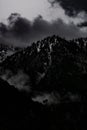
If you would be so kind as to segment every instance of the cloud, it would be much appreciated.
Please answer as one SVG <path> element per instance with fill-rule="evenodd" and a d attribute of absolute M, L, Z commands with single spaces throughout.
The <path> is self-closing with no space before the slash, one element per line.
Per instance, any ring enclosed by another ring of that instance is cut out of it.
<path fill-rule="evenodd" d="M 71 39 L 81 37 L 87 37 L 86 32 L 83 31 L 77 26 L 72 22 L 68 23 L 66 23 L 62 20 L 60 19 L 54 20 L 56 21 L 49 22 L 45 20 L 44 20 L 42 16 L 39 16 L 35 18 L 34 21 L 30 21 L 25 18 L 21 17 L 16 17 L 16 20 L 10 21 L 8 27 L 7 25 L 8 31 L 7 31 L 1 36 L 4 38 L 5 42 L 10 43 L 17 46 L 23 46 L 30 45 L 31 43 L 36 41 L 39 40 L 43 39 L 45 37 L 52 35 L 58 35 L 67 39 Z M 13 14 L 12 14 L 13 16 L 15 15 Z"/>
<path fill-rule="evenodd" d="M 87 21 L 86 21 L 84 22 L 83 22 L 79 24 L 78 23 L 78 27 L 87 27 Z"/>
<path fill-rule="evenodd" d="M 5 73 L 0 77 L 5 80 L 9 83 L 9 84 L 15 86 L 18 90 L 22 91 L 21 90 L 29 92 L 31 91 L 30 80 L 29 76 L 26 74 L 21 70 L 20 70 L 15 74 L 13 74 L 10 70 L 6 70 Z"/>
<path fill-rule="evenodd" d="M 65 9 L 67 14 L 71 16 L 72 15 L 74 15 L 82 11 L 83 11 L 87 12 L 87 5 L 86 7 L 87 4 L 87 0 L 48 0 L 52 5 L 52 7 L 55 3 L 59 3 L 57 4 L 61 3 L 59 4 Z"/>
<path fill-rule="evenodd" d="M 34 102 L 38 102 L 44 105 L 46 105 L 59 104 L 60 102 L 60 100 L 61 98 L 59 94 L 54 92 L 50 93 L 45 93 L 47 92 L 43 93 L 39 92 L 41 93 L 37 93 L 33 96 L 35 97 L 32 97 L 32 99 Z"/>

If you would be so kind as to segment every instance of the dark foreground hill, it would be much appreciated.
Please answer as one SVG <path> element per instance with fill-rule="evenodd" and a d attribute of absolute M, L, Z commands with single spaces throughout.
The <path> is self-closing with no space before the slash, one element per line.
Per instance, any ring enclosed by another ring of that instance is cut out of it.
<path fill-rule="evenodd" d="M 37 129 L 41 128 L 41 124 L 39 123 L 41 123 L 40 118 L 42 118 L 42 121 L 43 119 L 40 114 L 40 112 L 43 116 L 43 113 L 41 112 L 44 108 L 44 106 L 42 110 L 42 105 L 41 105 L 37 103 L 32 102 L 30 99 L 29 95 L 25 94 L 22 90 L 22 92 L 20 92 L 12 86 L 11 86 L 5 81 L 1 79 L 0 80 L 0 130 L 19 129 L 24 129 L 22 130 L 32 129 L 32 130 L 37 128 Z M 41 122 L 45 123 L 43 121 Z"/>
<path fill-rule="evenodd" d="M 36 129 L 41 130 L 46 130 L 44 129 L 53 130 L 66 130 L 64 129 L 71 130 L 69 129 L 78 130 L 85 130 L 87 127 L 86 120 L 87 122 L 87 104 L 85 101 L 84 103 L 82 102 L 68 103 L 68 102 L 60 104 L 52 105 L 48 106 L 46 105 L 42 105 L 38 103 L 31 101 L 30 96 L 23 92 L 24 91 L 20 92 L 12 86 L 11 86 L 6 82 L 0 79 L 0 129 L 3 130 L 10 130 L 8 129 L 16 130 L 14 129 L 32 130 Z"/>

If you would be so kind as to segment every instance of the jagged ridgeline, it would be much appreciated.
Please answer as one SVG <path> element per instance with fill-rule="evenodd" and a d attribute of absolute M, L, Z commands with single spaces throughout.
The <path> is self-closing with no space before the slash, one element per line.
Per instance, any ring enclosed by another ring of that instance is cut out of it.
<path fill-rule="evenodd" d="M 7 74 L 7 77 L 4 78 L 10 79 L 8 78 L 11 77 L 12 73 L 14 75 L 19 74 L 20 71 L 23 71 L 21 72 L 29 77 L 29 79 L 27 85 L 30 85 L 32 89 L 36 90 L 45 91 L 55 91 L 57 90 L 62 92 L 67 90 L 70 91 L 76 92 L 77 91 L 82 92 L 82 91 L 86 92 L 87 88 L 87 43 L 87 38 L 82 38 L 69 41 L 67 41 L 64 39 L 54 35 L 55 36 L 49 37 L 48 37 L 40 41 L 38 41 L 30 46 L 24 49 L 19 51 L 11 56 L 7 57 L 0 65 L 0 72 L 2 78 L 4 74 Z"/>

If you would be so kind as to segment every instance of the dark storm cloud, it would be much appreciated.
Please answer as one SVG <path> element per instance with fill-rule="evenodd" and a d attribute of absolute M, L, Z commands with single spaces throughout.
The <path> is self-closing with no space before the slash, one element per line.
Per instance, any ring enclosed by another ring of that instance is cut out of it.
<path fill-rule="evenodd" d="M 87 12 L 87 0 L 48 0 L 52 5 L 52 6 L 56 3 L 60 3 L 60 4 L 65 10 L 67 14 L 71 16 L 72 15 L 74 15 L 80 12 L 81 11 L 83 11 Z"/>
<path fill-rule="evenodd" d="M 87 27 L 87 21 L 84 22 L 79 24 L 78 23 L 78 27 Z"/>
<path fill-rule="evenodd" d="M 14 20 L 11 22 L 10 20 L 8 27 L 5 28 L 8 28 L 8 32 L 7 29 L 2 36 L 4 36 L 5 42 L 8 41 L 8 42 L 13 44 L 14 45 L 23 46 L 21 45 L 25 46 L 26 44 L 28 45 L 35 41 L 43 39 L 43 38 L 48 36 L 51 35 L 58 35 L 67 39 L 71 39 L 81 37 L 85 37 L 86 35 L 86 33 L 82 32 L 79 27 L 78 27 L 72 23 L 67 24 L 62 21 L 61 19 L 55 20 L 55 21 L 51 23 L 43 19 L 42 16 L 39 16 L 32 22 L 24 18 L 20 17 L 18 17 L 15 21 L 15 17 Z"/>

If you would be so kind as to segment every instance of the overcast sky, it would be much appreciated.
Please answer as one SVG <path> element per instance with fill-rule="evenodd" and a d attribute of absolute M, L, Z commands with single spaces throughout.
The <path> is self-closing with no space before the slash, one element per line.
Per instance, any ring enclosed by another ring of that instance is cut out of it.
<path fill-rule="evenodd" d="M 0 0 L 0 21 L 2 22 L 6 22 L 7 18 L 12 14 L 10 13 L 17 13 L 21 14 L 21 18 L 23 26 L 25 27 L 25 23 L 27 27 L 28 25 L 28 32 L 25 30 L 25 34 L 27 32 L 27 36 L 25 37 L 21 36 L 17 39 L 16 37 L 16 41 L 20 39 L 25 39 L 31 42 L 41 39 L 49 35 L 53 35 L 54 34 L 62 36 L 60 37 L 64 37 L 67 39 L 71 39 L 81 37 L 86 37 L 87 35 L 87 8 L 86 10 L 87 1 L 85 0 L 66 0 L 68 1 L 62 0 Z M 9 32 L 9 39 L 8 36 L 8 32 L 6 35 L 6 39 L 9 41 L 14 38 L 15 39 L 14 33 L 10 32 L 12 33 Z M 20 31 L 16 33 L 18 34 L 21 31 L 17 30 L 15 31 Z M 24 33 L 24 29 L 22 29 L 21 32 L 23 31 Z M 32 25 L 30 24 L 33 23 Z M 13 30 L 15 30 L 14 28 Z"/>
<path fill-rule="evenodd" d="M 44 19 L 48 20 L 49 21 L 56 20 L 54 19 L 60 18 L 66 20 L 66 22 L 71 19 L 65 15 L 65 10 L 58 4 L 60 3 L 56 4 L 56 6 L 52 8 L 51 7 L 50 1 L 51 2 L 55 0 L 0 0 L 0 21 L 5 21 L 8 16 L 12 13 L 19 13 L 24 17 L 29 18 L 27 19 L 32 20 L 39 15 L 42 15 Z M 77 19 L 73 19 L 77 21 L 82 20 L 81 17 L 79 19 L 79 15 Z"/>
<path fill-rule="evenodd" d="M 55 16 L 54 15 L 52 9 L 49 7 L 51 7 L 50 3 L 46 0 L 0 0 L 0 20 L 5 20 L 10 14 L 15 12 L 19 13 L 24 17 L 29 18 L 27 19 L 31 20 L 38 16 L 38 15 L 42 15 L 44 18 L 48 20 L 53 19 L 53 17 L 57 17 Z M 56 12 L 54 10 L 54 12 L 56 16 Z"/>

